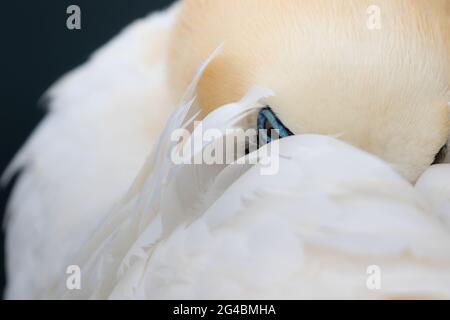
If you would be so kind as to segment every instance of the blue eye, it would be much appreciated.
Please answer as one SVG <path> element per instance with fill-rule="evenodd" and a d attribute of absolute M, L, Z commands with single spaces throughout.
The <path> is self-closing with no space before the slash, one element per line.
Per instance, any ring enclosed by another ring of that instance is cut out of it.
<path fill-rule="evenodd" d="M 445 159 L 447 154 L 447 150 L 448 150 L 447 144 L 445 144 L 436 155 L 434 160 L 433 164 L 437 164 L 442 163 Z"/>
<path fill-rule="evenodd" d="M 259 133 L 261 129 L 262 130 L 267 130 L 267 134 L 262 134 L 266 141 L 266 143 L 270 143 L 273 139 L 271 130 L 278 130 L 279 137 L 280 139 L 289 136 L 294 135 L 277 117 L 270 107 L 267 106 L 261 109 L 258 115 L 257 125 Z"/>

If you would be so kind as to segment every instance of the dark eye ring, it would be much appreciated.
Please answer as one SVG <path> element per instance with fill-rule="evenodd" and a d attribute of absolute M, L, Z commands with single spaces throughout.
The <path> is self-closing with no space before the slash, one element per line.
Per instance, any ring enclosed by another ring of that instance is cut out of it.
<path fill-rule="evenodd" d="M 271 131 L 274 129 L 278 131 L 279 138 L 282 138 L 293 135 L 293 134 L 281 121 L 272 110 L 268 105 L 260 110 L 257 121 L 257 126 L 258 130 L 266 130 L 267 132 L 266 142 L 270 142 L 273 140 Z"/>
<path fill-rule="evenodd" d="M 448 146 L 449 145 L 445 144 L 436 155 L 434 160 L 433 164 L 437 164 L 442 163 L 445 159 L 447 154 L 448 148 Z"/>

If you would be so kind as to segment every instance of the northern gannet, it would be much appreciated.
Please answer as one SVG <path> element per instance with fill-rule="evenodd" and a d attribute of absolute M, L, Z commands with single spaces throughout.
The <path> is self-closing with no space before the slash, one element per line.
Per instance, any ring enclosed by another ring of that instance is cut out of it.
<path fill-rule="evenodd" d="M 443 150 L 449 135 L 449 0 L 379 0 L 381 29 L 367 29 L 367 8 L 374 3 L 364 0 L 302 1 L 218 0 L 185 0 L 133 24 L 91 58 L 89 62 L 63 78 L 49 92 L 49 114 L 14 161 L 5 177 L 22 170 L 10 203 L 7 225 L 8 298 L 131 298 L 144 299 L 183 298 L 446 298 L 450 297 L 450 255 L 448 163 L 429 167 L 434 161 L 449 162 Z M 167 159 L 171 131 L 191 122 L 186 114 L 197 107 L 206 126 L 257 127 L 257 113 L 242 121 L 233 117 L 243 111 L 271 110 L 271 116 L 293 135 L 280 140 L 279 174 L 261 177 L 261 164 L 176 166 Z M 67 266 L 79 265 L 83 273 L 81 291 L 66 288 Z M 367 287 L 367 267 L 377 264 L 382 272 L 382 288 L 374 291 Z M 210 56 L 221 45 L 222 51 Z"/>

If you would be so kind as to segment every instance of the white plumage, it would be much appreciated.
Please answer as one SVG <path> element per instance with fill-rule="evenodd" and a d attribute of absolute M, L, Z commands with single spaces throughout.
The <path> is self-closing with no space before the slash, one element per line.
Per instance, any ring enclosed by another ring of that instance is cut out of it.
<path fill-rule="evenodd" d="M 10 202 L 7 229 L 7 259 L 8 297 L 39 298 L 46 287 L 65 270 L 67 258 L 77 252 L 81 243 L 97 228 L 97 224 L 124 195 L 144 162 L 172 110 L 169 102 L 169 92 L 165 85 L 165 48 L 174 12 L 153 15 L 128 27 L 123 33 L 95 54 L 88 63 L 61 79 L 47 94 L 50 100 L 49 114 L 13 162 L 6 177 L 24 168 Z"/>
<path fill-rule="evenodd" d="M 152 299 L 177 298 L 187 299 L 210 298 L 450 298 L 450 179 L 450 166 L 444 165 L 431 167 L 414 187 L 381 160 L 331 137 L 312 135 L 295 136 L 280 140 L 280 171 L 275 176 L 260 175 L 260 165 L 174 165 L 169 158 L 173 144 L 168 140 L 172 130 L 192 122 L 196 113 L 194 90 L 189 91 L 178 109 L 172 108 L 171 90 L 166 85 L 166 62 L 168 37 L 177 7 L 156 14 L 134 24 L 98 53 L 85 65 L 62 79 L 49 93 L 51 100 L 49 114 L 37 131 L 15 160 L 6 177 L 23 169 L 11 201 L 7 243 L 8 261 L 8 298 L 123 298 Z M 254 113 L 271 90 L 254 88 L 239 102 L 222 107 L 204 119 L 204 125 L 221 128 L 253 126 Z M 82 291 L 69 291 L 66 287 L 66 266 L 79 264 L 82 271 Z M 382 290 L 368 290 L 366 268 L 377 264 L 382 270 Z M 160 144 L 155 142 L 161 132 Z"/>

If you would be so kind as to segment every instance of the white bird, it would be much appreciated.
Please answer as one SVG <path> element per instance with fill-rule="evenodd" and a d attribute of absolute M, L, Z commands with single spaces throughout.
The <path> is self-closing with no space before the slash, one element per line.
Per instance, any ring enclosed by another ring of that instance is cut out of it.
<path fill-rule="evenodd" d="M 4 178 L 23 170 L 11 200 L 7 226 L 8 298 L 130 298 L 143 299 L 186 298 L 450 298 L 450 201 L 449 164 L 428 167 L 448 137 L 448 54 L 444 35 L 447 16 L 438 10 L 449 2 L 436 0 L 429 6 L 419 0 L 406 10 L 406 1 L 381 1 L 388 33 L 376 33 L 353 26 L 365 16 L 365 1 L 334 2 L 332 7 L 350 20 L 339 20 L 322 1 L 288 1 L 283 9 L 270 0 L 257 8 L 255 0 L 240 1 L 234 6 L 228 1 L 186 1 L 134 24 L 99 52 L 85 65 L 63 78 L 50 91 L 50 113 L 15 160 Z M 252 152 L 244 158 L 258 160 L 255 164 L 175 165 L 169 155 L 175 144 L 169 137 L 179 127 L 192 128 L 193 121 L 203 119 L 203 128 L 253 128 L 258 111 L 268 104 L 295 135 L 266 146 L 279 145 L 279 157 Z M 82 271 L 82 289 L 70 291 L 66 286 L 66 267 L 79 264 Z M 367 284 L 370 265 L 381 270 L 381 288 L 373 289 Z M 276 175 L 261 176 L 261 168 L 270 161 L 279 161 L 279 171 Z M 291 42 L 299 37 L 306 50 L 300 61 L 293 59 L 299 48 Z M 223 50 L 214 52 L 195 75 L 196 67 L 223 41 Z M 190 81 L 191 85 L 178 108 L 173 107 Z M 388 18 L 405 8 L 400 23 Z M 414 30 L 398 30 L 402 23 Z M 434 23 L 426 18 L 433 13 Z M 419 21 L 424 30 L 417 32 Z"/>

